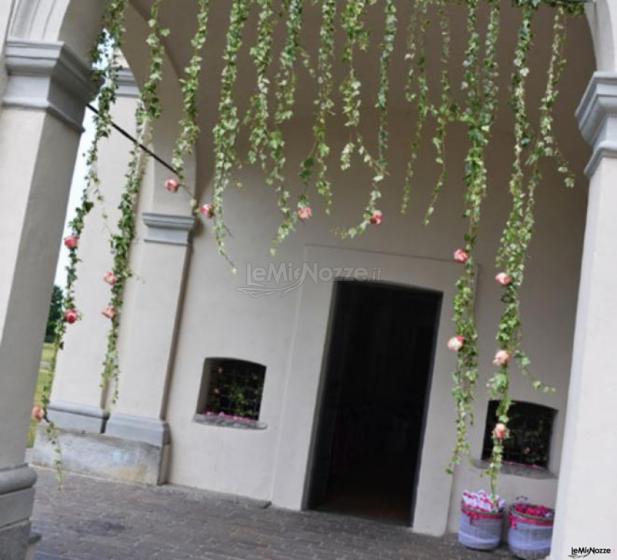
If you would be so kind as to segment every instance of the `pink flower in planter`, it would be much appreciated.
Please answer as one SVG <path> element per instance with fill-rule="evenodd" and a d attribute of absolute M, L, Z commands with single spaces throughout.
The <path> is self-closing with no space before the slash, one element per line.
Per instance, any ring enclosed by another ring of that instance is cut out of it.
<path fill-rule="evenodd" d="M 500 272 L 500 273 L 496 275 L 495 280 L 496 278 L 497 283 L 504 287 L 510 285 L 512 282 L 512 277 L 508 274 L 505 272 Z"/>
<path fill-rule="evenodd" d="M 69 235 L 71 236 L 67 236 L 64 240 L 64 244 L 69 250 L 73 250 L 77 248 L 79 243 L 79 237 L 75 235 Z"/>
<path fill-rule="evenodd" d="M 312 216 L 312 211 L 311 207 L 307 206 L 303 206 L 303 207 L 298 208 L 297 213 L 298 217 L 301 221 L 305 221 L 309 220 Z"/>
<path fill-rule="evenodd" d="M 496 354 L 492 363 L 496 366 L 502 367 L 508 365 L 511 360 L 511 355 L 508 351 L 504 350 L 499 350 Z"/>
<path fill-rule="evenodd" d="M 104 282 L 105 282 L 111 286 L 112 286 L 116 284 L 118 280 L 117 276 L 111 271 L 108 271 L 104 276 Z"/>
<path fill-rule="evenodd" d="M 166 180 L 165 185 L 166 190 L 171 193 L 175 193 L 179 190 L 180 184 L 180 183 L 177 179 L 173 178 L 170 178 Z"/>
<path fill-rule="evenodd" d="M 454 253 L 454 259 L 457 263 L 464 264 L 469 260 L 469 253 L 464 250 L 459 248 Z"/>
<path fill-rule="evenodd" d="M 447 344 L 448 348 L 452 351 L 457 352 L 463 348 L 465 342 L 465 338 L 462 336 L 455 336 L 449 340 Z"/>
<path fill-rule="evenodd" d="M 383 215 L 382 211 L 378 210 L 375 210 L 370 218 L 370 224 L 375 225 L 380 225 L 383 221 Z"/>
<path fill-rule="evenodd" d="M 102 311 L 102 315 L 111 320 L 112 319 L 116 316 L 116 309 L 112 306 L 108 306 Z"/>
<path fill-rule="evenodd" d="M 37 422 L 41 422 L 44 418 L 45 416 L 45 412 L 43 408 L 39 405 L 35 405 L 32 410 L 31 416 L 33 420 Z"/>
<path fill-rule="evenodd" d="M 504 440 L 506 438 L 508 430 L 507 429 L 506 425 L 502 423 L 498 423 L 495 427 L 493 433 L 496 438 L 500 440 Z"/>
<path fill-rule="evenodd" d="M 64 314 L 64 318 L 65 322 L 69 324 L 73 324 L 77 321 L 79 317 L 78 313 L 76 309 L 67 309 Z"/>
<path fill-rule="evenodd" d="M 205 217 L 209 219 L 213 218 L 215 213 L 214 212 L 214 206 L 211 204 L 206 204 L 202 205 L 199 211 Z"/>

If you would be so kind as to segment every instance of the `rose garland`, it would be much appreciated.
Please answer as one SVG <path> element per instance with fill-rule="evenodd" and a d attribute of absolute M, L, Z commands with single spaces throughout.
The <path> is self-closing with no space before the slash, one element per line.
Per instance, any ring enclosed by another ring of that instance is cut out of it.
<path fill-rule="evenodd" d="M 169 31 L 161 26 L 159 20 L 159 12 L 161 0 L 154 0 L 149 14 L 148 25 L 150 30 L 146 41 L 150 50 L 150 58 L 147 78 L 141 90 L 135 114 L 136 124 L 136 140 L 132 146 L 125 187 L 121 197 L 119 208 L 121 214 L 118 224 L 118 231 L 111 236 L 110 246 L 113 257 L 113 269 L 105 275 L 104 279 L 110 286 L 111 296 L 108 306 L 101 312 L 111 323 L 107 338 L 107 349 L 103 364 L 102 387 L 107 389 L 113 384 L 112 404 L 116 402 L 118 397 L 119 362 L 118 349 L 120 322 L 124 299 L 124 292 L 128 279 L 133 275 L 130 265 L 130 249 L 135 236 L 136 226 L 136 210 L 140 191 L 146 169 L 147 155 L 139 145 L 149 143 L 152 125 L 161 115 L 161 107 L 157 89 L 162 79 L 162 68 L 164 53 L 162 39 L 168 35 Z"/>
<path fill-rule="evenodd" d="M 333 196 L 327 173 L 331 151 L 326 134 L 328 117 L 335 112 L 333 67 L 338 3 L 334 0 L 321 0 L 320 43 L 315 70 L 300 43 L 305 1 L 284 0 L 280 19 L 285 24 L 286 38 L 278 60 L 277 80 L 272 88 L 268 77 L 273 61 L 273 38 L 277 22 L 273 0 L 232 0 L 226 41 L 217 122 L 214 128 L 215 171 L 212 203 L 198 209 L 207 218 L 213 218 L 218 251 L 229 260 L 225 247 L 226 232 L 222 200 L 234 168 L 243 161 L 236 150 L 238 129 L 242 123 L 249 129 L 248 163 L 259 165 L 266 173 L 266 182 L 273 186 L 283 218 L 274 239 L 273 248 L 282 242 L 297 225 L 313 216 L 307 190 L 313 179 L 329 213 Z M 477 331 L 474 318 L 476 269 L 474 253 L 487 186 L 485 155 L 497 109 L 497 44 L 499 36 L 500 0 L 483 0 L 491 8 L 483 42 L 478 28 L 481 0 L 466 0 L 468 38 L 461 89 L 465 99 L 461 107 L 454 103 L 448 69 L 451 40 L 446 8 L 450 0 L 417 0 L 407 30 L 406 60 L 409 68 L 405 96 L 417 113 L 404 179 L 402 211 L 409 206 L 416 162 L 427 119 L 435 119 L 434 148 L 440 170 L 425 217 L 428 223 L 446 181 L 445 147 L 448 125 L 455 121 L 466 125 L 470 145 L 465 160 L 465 216 L 469 224 L 462 248 L 455 252 L 455 260 L 465 267 L 457 285 L 454 314 L 457 333 L 448 346 L 458 352 L 454 391 L 457 413 L 457 439 L 450 470 L 468 450 L 467 429 L 473 418 L 473 400 L 478 374 Z M 497 371 L 489 383 L 492 395 L 501 400 L 494 436 L 494 452 L 489 472 L 493 485 L 501 464 L 502 444 L 507 432 L 509 369 L 513 361 L 538 389 L 550 390 L 529 373 L 529 361 L 522 349 L 519 293 L 534 222 L 534 193 L 541 180 L 539 160 L 554 158 L 569 187 L 574 181 L 554 140 L 552 110 L 563 65 L 564 16 L 582 14 L 582 5 L 564 0 L 512 0 L 524 15 L 515 53 L 512 98 L 515 128 L 515 161 L 510 186 L 513 201 L 498 257 L 498 281 L 504 288 L 504 311 L 498 331 Z M 367 150 L 360 129 L 362 84 L 355 69 L 355 54 L 368 48 L 370 37 L 364 21 L 368 10 L 378 0 L 345 0 L 339 23 L 345 37 L 342 59 L 348 70 L 339 88 L 342 100 L 340 109 L 350 136 L 339 157 L 342 170 L 349 168 L 356 153 L 372 173 L 370 196 L 359 224 L 340 232 L 343 237 L 354 237 L 385 218 L 377 206 L 387 174 L 389 73 L 398 26 L 396 0 L 383 0 L 385 25 L 379 64 L 379 84 L 375 106 L 379 114 L 376 157 Z M 124 287 L 130 275 L 129 252 L 135 233 L 135 210 L 146 162 L 137 142 L 134 146 L 120 209 L 122 214 L 118 233 L 111 238 L 114 266 L 104 279 L 113 287 L 111 301 L 104 313 L 111 321 L 103 378 L 105 385 L 114 382 L 114 401 L 117 396 L 118 361 L 117 346 Z M 201 53 L 208 35 L 209 0 L 198 0 L 197 30 L 192 40 L 193 54 L 182 79 L 183 115 L 171 165 L 177 173 L 164 184 L 168 191 L 187 190 L 184 161 L 198 140 L 198 94 L 203 58 Z M 313 145 L 298 169 L 304 188 L 293 211 L 283 171 L 286 164 L 284 126 L 293 116 L 299 61 L 317 81 L 318 92 L 313 125 Z M 552 50 L 546 92 L 541 102 L 539 132 L 534 137 L 525 109 L 527 59 L 532 45 L 531 26 L 534 14 L 542 4 L 556 8 Z M 103 56 L 108 34 L 114 46 L 121 45 L 125 0 L 108 2 L 105 39 L 100 38 L 96 50 L 104 85 L 101 93 L 96 142 L 89 158 L 88 191 L 100 197 L 96 168 L 98 140 L 109 134 L 109 109 L 115 98 L 115 49 L 111 58 Z M 159 0 L 155 0 L 149 20 L 150 32 L 147 40 L 151 54 L 149 73 L 136 112 L 138 142 L 147 142 L 151 124 L 161 115 L 157 91 L 161 78 L 163 54 L 162 39 L 168 32 L 158 24 Z M 251 5 L 258 9 L 257 43 L 249 50 L 257 75 L 256 89 L 251 97 L 247 114 L 241 119 L 233 97 L 237 79 L 237 59 L 243 43 L 243 32 Z M 426 42 L 432 7 L 437 7 L 441 45 L 440 95 L 436 104 L 429 100 Z M 80 317 L 73 302 L 77 246 L 84 219 L 92 204 L 88 193 L 73 224 L 74 239 L 66 242 L 72 252 L 65 321 L 70 324 Z M 198 213 L 197 200 L 191 199 L 192 211 Z M 270 111 L 270 96 L 274 96 L 274 110 Z"/>
<path fill-rule="evenodd" d="M 493 448 L 488 472 L 493 492 L 496 491 L 497 478 L 503 462 L 504 441 L 508 436 L 509 410 L 513 401 L 509 394 L 510 379 L 509 370 L 514 360 L 523 375 L 530 378 L 534 389 L 552 393 L 553 388 L 546 385 L 529 372 L 530 360 L 521 348 L 522 331 L 519 290 L 523 284 L 527 251 L 532 237 L 534 222 L 535 192 L 542 178 L 539 162 L 545 158 L 556 158 L 560 172 L 566 175 L 566 186 L 573 187 L 573 177 L 564 163 L 559 149 L 555 144 L 553 136 L 553 118 L 551 110 L 558 96 L 557 86 L 565 63 L 563 53 L 566 35 L 564 17 L 567 12 L 564 6 L 557 6 L 553 26 L 553 39 L 546 88 L 540 106 L 540 124 L 539 131 L 525 165 L 532 170 L 525 189 L 524 182 L 523 155 L 532 143 L 531 133 L 525 110 L 525 80 L 528 74 L 527 59 L 532 39 L 531 23 L 534 7 L 527 5 L 524 9 L 522 26 L 519 32 L 519 41 L 515 58 L 515 71 L 513 77 L 514 106 L 516 118 L 515 135 L 515 164 L 510 186 L 513 202 L 513 208 L 502 237 L 496 265 L 502 270 L 496 277 L 497 282 L 505 288 L 502 298 L 504 309 L 498 329 L 497 340 L 499 348 L 493 362 L 498 368 L 489 381 L 488 385 L 492 398 L 500 399 L 496 414 L 497 424 L 492 434 Z"/>

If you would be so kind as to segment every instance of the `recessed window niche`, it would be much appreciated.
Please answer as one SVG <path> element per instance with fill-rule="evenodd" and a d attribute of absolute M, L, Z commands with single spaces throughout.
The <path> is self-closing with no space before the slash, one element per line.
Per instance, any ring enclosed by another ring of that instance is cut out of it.
<path fill-rule="evenodd" d="M 531 468 L 546 470 L 548 469 L 553 426 L 556 410 L 549 407 L 528 402 L 514 401 L 509 413 L 509 436 L 504 442 L 504 465 L 516 465 Z M 482 456 L 482 460 L 490 460 L 492 448 L 492 439 L 491 435 L 496 422 L 496 413 L 498 401 L 489 401 Z"/>
<path fill-rule="evenodd" d="M 265 429 L 266 425 L 259 421 L 259 417 L 266 371 L 266 367 L 256 363 L 242 360 L 226 358 L 207 358 L 204 363 L 202 378 L 195 418 L 197 422 L 226 427 L 245 429 Z"/>

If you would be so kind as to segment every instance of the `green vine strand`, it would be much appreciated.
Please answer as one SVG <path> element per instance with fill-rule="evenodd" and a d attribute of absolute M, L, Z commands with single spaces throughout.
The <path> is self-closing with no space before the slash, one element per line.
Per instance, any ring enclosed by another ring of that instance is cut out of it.
<path fill-rule="evenodd" d="M 242 45 L 243 30 L 249 13 L 249 0 L 234 0 L 231 7 L 230 22 L 227 34 L 227 40 L 223 60 L 225 64 L 222 74 L 220 99 L 219 104 L 219 119 L 213 131 L 215 148 L 215 169 L 213 193 L 213 205 L 216 210 L 214 217 L 215 223 L 215 234 L 219 252 L 233 266 L 227 255 L 224 239 L 227 233 L 223 218 L 223 198 L 224 192 L 229 182 L 230 174 L 238 159 L 235 148 L 240 121 L 238 115 L 238 110 L 233 98 L 233 91 L 237 76 L 237 61 L 238 53 Z"/>
<path fill-rule="evenodd" d="M 327 118 L 334 113 L 335 104 L 332 96 L 334 88 L 333 77 L 333 65 L 335 50 L 335 21 L 337 13 L 337 0 L 322 0 L 322 22 L 320 30 L 320 46 L 318 54 L 318 79 L 319 91 L 316 103 L 317 108 L 315 120 L 313 127 L 314 143 L 310 153 L 301 164 L 300 176 L 304 184 L 308 186 L 315 167 L 317 167 L 316 187 L 319 194 L 325 201 L 325 211 L 329 214 L 332 203 L 332 187 L 327 175 L 328 168 L 327 161 L 331 151 L 327 141 Z M 308 202 L 306 198 L 302 198 L 299 204 L 298 212 L 302 213 L 302 208 L 308 208 Z"/>
<path fill-rule="evenodd" d="M 197 29 L 191 40 L 192 54 L 188 64 L 184 69 L 183 76 L 180 80 L 182 93 L 182 117 L 179 124 L 180 131 L 173 150 L 172 161 L 172 167 L 175 169 L 179 184 L 193 197 L 192 191 L 186 184 L 185 168 L 187 156 L 192 153 L 200 134 L 200 129 L 197 121 L 199 113 L 198 104 L 198 97 L 203 58 L 202 52 L 207 39 L 210 4 L 210 0 L 198 0 Z M 194 214 L 198 214 L 198 206 L 196 200 L 191 197 L 191 206 Z"/>
<path fill-rule="evenodd" d="M 388 118 L 388 98 L 390 89 L 389 70 L 395 42 L 398 22 L 396 5 L 394 0 L 385 0 L 385 28 L 383 42 L 380 49 L 379 84 L 375 107 L 379 110 L 379 122 L 377 144 L 377 157 L 374 161 L 364 147 L 361 136 L 357 135 L 357 145 L 358 153 L 362 156 L 373 172 L 372 185 L 368 203 L 365 208 L 362 222 L 356 226 L 349 229 L 346 235 L 352 238 L 362 233 L 371 225 L 379 225 L 383 218 L 382 212 L 376 206 L 382 195 L 381 186 L 387 174 L 387 151 L 389 143 Z M 350 98 L 350 102 L 357 103 L 356 112 L 360 109 L 359 100 L 353 102 Z M 354 126 L 358 126 L 357 121 Z"/>
<path fill-rule="evenodd" d="M 429 87 L 426 72 L 427 64 L 426 37 L 431 25 L 431 20 L 428 14 L 428 10 L 431 0 L 418 0 L 416 6 L 412 7 L 412 14 L 407 32 L 407 51 L 405 57 L 409 65 L 405 91 L 406 100 L 410 103 L 415 103 L 416 111 L 415 131 L 410 142 L 409 156 L 405 172 L 401 210 L 403 214 L 407 212 L 412 194 L 415 168 L 425 123 L 430 113 L 429 94 Z M 444 50 L 449 42 L 449 32 L 442 40 Z"/>
<path fill-rule="evenodd" d="M 262 169 L 266 170 L 267 162 L 267 146 L 269 135 L 269 101 L 270 81 L 268 73 L 272 60 L 273 36 L 275 25 L 275 14 L 273 6 L 273 0 L 255 0 L 259 10 L 258 37 L 256 45 L 249 50 L 256 69 L 257 79 L 257 90 L 252 97 L 249 103 L 249 110 L 244 122 L 250 129 L 250 146 L 248 154 L 248 159 L 250 163 L 260 162 Z"/>
<path fill-rule="evenodd" d="M 428 225 L 433 214 L 439 197 L 446 181 L 447 171 L 445 146 L 448 126 L 457 113 L 457 108 L 452 98 L 449 74 L 451 44 L 449 20 L 447 16 L 447 0 L 441 0 L 438 8 L 439 18 L 439 25 L 442 45 L 440 61 L 442 71 L 440 79 L 441 93 L 439 105 L 430 109 L 436 120 L 436 129 L 433 141 L 436 152 L 435 161 L 440 167 L 440 173 L 432 194 L 431 199 L 424 220 L 425 225 Z M 498 22 L 493 21 L 494 16 L 499 14 L 499 9 L 492 8 L 491 21 L 489 25 L 489 32 L 498 30 Z M 416 151 L 420 138 L 416 138 L 415 147 Z M 424 107 L 422 113 L 426 119 L 426 111 Z M 426 93 L 423 101 L 426 103 Z M 413 172 L 408 169 L 408 175 Z M 410 183 L 406 188 L 410 190 Z M 418 128 L 422 128 L 419 124 Z"/>
<path fill-rule="evenodd" d="M 292 211 L 289 204 L 291 194 L 285 182 L 283 171 L 286 161 L 285 151 L 286 143 L 282 127 L 284 123 L 290 120 L 293 115 L 297 80 L 294 70 L 302 51 L 300 40 L 300 36 L 303 24 L 303 0 L 289 0 L 286 5 L 288 19 L 286 24 L 287 34 L 285 42 L 279 58 L 279 69 L 276 76 L 277 87 L 275 93 L 276 106 L 273 126 L 269 136 L 269 144 L 271 164 L 271 168 L 266 180 L 268 184 L 273 186 L 277 196 L 277 204 L 283 216 L 283 221 L 279 226 L 270 253 L 275 254 L 277 248 L 288 236 L 294 229 L 297 218 L 297 214 Z"/>
<path fill-rule="evenodd" d="M 455 372 L 453 393 L 457 413 L 456 428 L 457 438 L 450 465 L 450 471 L 459 462 L 462 455 L 470 453 L 467 435 L 468 426 L 473 423 L 473 407 L 475 388 L 478 377 L 478 365 L 477 330 L 475 322 L 475 300 L 476 266 L 474 251 L 479 231 L 482 205 L 487 193 L 487 173 L 485 161 L 485 151 L 489 141 L 497 107 L 497 74 L 496 47 L 499 35 L 499 0 L 493 0 L 486 36 L 484 59 L 480 60 L 480 35 L 477 29 L 478 12 L 480 8 L 479 0 L 468 1 L 467 25 L 469 40 L 463 64 L 464 70 L 462 88 L 467 94 L 466 106 L 460 117 L 467 128 L 470 146 L 465 161 L 465 215 L 468 221 L 468 227 L 464 241 L 464 249 L 457 250 L 456 257 L 465 269 L 457 283 L 457 291 L 454 301 L 454 319 L 457 335 L 463 343 L 457 354 L 457 367 Z"/>
<path fill-rule="evenodd" d="M 157 89 L 162 79 L 162 65 L 164 54 L 162 39 L 170 32 L 159 24 L 159 9 L 162 0 L 155 0 L 152 5 L 148 21 L 149 31 L 147 42 L 150 49 L 150 57 L 147 78 L 141 90 L 136 110 L 136 140 L 133 145 L 124 188 L 119 206 L 120 214 L 118 225 L 118 231 L 111 236 L 110 245 L 113 258 L 113 270 L 105 277 L 111 288 L 111 297 L 108 305 L 102 314 L 111 321 L 107 339 L 107 347 L 103 365 L 101 385 L 106 390 L 113 386 L 112 404 L 116 403 L 118 396 L 119 362 L 118 349 L 119 331 L 126 284 L 132 273 L 130 266 L 130 249 L 135 237 L 137 204 L 146 169 L 147 155 L 139 145 L 149 143 L 153 123 L 160 117 L 161 107 Z"/>
<path fill-rule="evenodd" d="M 523 375 L 530 379 L 533 388 L 546 393 L 555 391 L 529 372 L 530 360 L 522 349 L 522 323 L 520 309 L 520 290 L 523 284 L 527 253 L 532 238 L 535 219 L 535 192 L 542 179 L 540 163 L 544 158 L 554 158 L 562 172 L 562 157 L 554 142 L 552 109 L 558 96 L 557 88 L 565 63 L 563 52 L 566 36 L 564 17 L 568 12 L 564 6 L 558 6 L 554 17 L 552 46 L 545 93 L 541 101 L 539 113 L 540 119 L 539 132 L 534 139 L 527 119 L 525 85 L 529 69 L 527 65 L 528 55 L 533 40 L 531 26 L 534 7 L 525 7 L 515 61 L 515 72 L 513 76 L 513 105 L 515 109 L 515 163 L 510 185 L 512 200 L 512 211 L 502 237 L 497 262 L 501 271 L 497 278 L 505 278 L 502 300 L 504 307 L 497 334 L 498 349 L 494 363 L 498 368 L 489 381 L 488 385 L 492 398 L 500 399 L 496 414 L 497 428 L 492 432 L 493 449 L 487 473 L 491 481 L 492 492 L 496 492 L 497 480 L 503 461 L 504 442 L 508 435 L 509 412 L 512 402 L 510 394 L 510 371 L 512 363 L 516 364 Z M 525 187 L 525 166 L 532 171 Z"/>

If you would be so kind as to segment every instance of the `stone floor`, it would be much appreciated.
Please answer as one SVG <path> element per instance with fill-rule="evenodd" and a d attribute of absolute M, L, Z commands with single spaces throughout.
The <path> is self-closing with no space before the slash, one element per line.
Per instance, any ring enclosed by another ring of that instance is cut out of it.
<path fill-rule="evenodd" d="M 35 560 L 412 560 L 490 560 L 504 557 L 504 553 L 474 553 L 459 546 L 453 538 L 436 539 L 415 535 L 403 527 L 381 524 L 354 518 L 314 512 L 289 512 L 254 502 L 177 487 L 149 487 L 128 485 L 77 476 L 68 476 L 63 490 L 59 491 L 52 472 L 40 469 L 34 516 L 34 529 L 43 535 Z"/>

